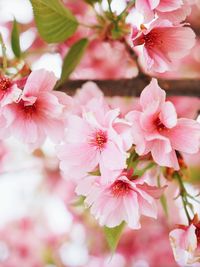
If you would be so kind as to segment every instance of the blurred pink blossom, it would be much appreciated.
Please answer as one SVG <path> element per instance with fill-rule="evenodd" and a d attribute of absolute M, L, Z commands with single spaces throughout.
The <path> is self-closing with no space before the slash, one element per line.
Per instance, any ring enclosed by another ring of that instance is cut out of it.
<path fill-rule="evenodd" d="M 135 28 L 133 28 L 132 39 L 134 47 L 140 45 L 144 45 L 143 51 L 145 60 L 146 69 L 149 70 L 161 73 L 171 69 L 176 62 L 188 54 L 195 43 L 195 35 L 192 29 L 183 25 L 179 25 L 175 26 L 168 20 L 161 20 L 157 19 L 157 20 L 151 23 L 148 29 L 144 27 L 139 31 Z"/>

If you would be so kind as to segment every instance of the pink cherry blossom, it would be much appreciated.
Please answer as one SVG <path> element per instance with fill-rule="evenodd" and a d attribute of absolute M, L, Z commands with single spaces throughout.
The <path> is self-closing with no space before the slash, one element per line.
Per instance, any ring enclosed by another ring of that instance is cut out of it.
<path fill-rule="evenodd" d="M 188 54 L 190 50 L 195 44 L 195 35 L 192 29 L 188 27 L 181 25 L 174 26 L 171 21 L 165 20 L 156 20 L 150 24 L 149 29 L 142 27 L 142 30 L 138 31 L 135 28 L 133 31 L 132 38 L 133 46 L 144 45 L 143 51 L 144 55 L 145 62 L 147 70 L 150 70 L 161 73 L 171 69 L 173 65 L 177 63 L 177 60 L 179 60 Z"/>
<path fill-rule="evenodd" d="M 61 160 L 61 169 L 71 177 L 78 178 L 86 176 L 90 172 L 94 171 L 99 166 L 100 171 L 105 182 L 118 174 L 122 169 L 126 167 L 127 150 L 131 147 L 131 139 L 127 137 L 126 131 L 128 131 L 130 136 L 130 124 L 124 120 L 118 120 L 119 113 L 119 109 L 112 110 L 108 109 L 107 105 L 102 100 L 92 99 L 85 108 L 85 111 L 81 117 L 74 115 L 69 116 L 67 125 L 68 129 L 66 135 L 66 142 L 58 150 L 58 155 Z"/>
<path fill-rule="evenodd" d="M 4 106 L 2 110 L 3 114 L 7 121 L 7 130 L 11 132 L 13 136 L 17 137 L 21 141 L 30 145 L 36 147 L 42 144 L 47 136 L 56 142 L 60 141 L 63 136 L 64 132 L 63 111 L 63 105 L 59 100 L 58 93 L 52 91 L 53 88 L 56 82 L 56 78 L 53 73 L 43 70 L 38 70 L 31 73 L 28 78 L 26 82 L 25 86 L 20 97 L 17 101 Z M 59 97 L 62 94 L 62 101 L 69 102 L 68 98 L 65 94 L 59 93 Z"/>
<path fill-rule="evenodd" d="M 172 167 L 177 170 L 179 166 L 175 150 L 193 155 L 199 151 L 200 137 L 200 124 L 194 120 L 181 118 L 177 120 L 177 114 L 174 105 L 169 101 L 165 101 L 166 97 L 166 92 L 159 87 L 156 79 L 153 79 L 149 85 L 142 91 L 140 98 L 140 104 L 143 111 L 133 111 L 127 114 L 126 118 L 134 123 L 132 127 L 133 142 L 136 146 L 136 152 L 140 155 L 144 155 L 150 152 L 155 162 L 162 166 Z"/>
<path fill-rule="evenodd" d="M 86 196 L 85 203 L 91 207 L 91 212 L 99 222 L 100 225 L 105 225 L 109 227 L 114 227 L 118 225 L 124 221 L 127 222 L 128 226 L 134 229 L 140 229 L 140 216 L 143 215 L 154 218 L 158 217 L 157 216 L 157 206 L 155 200 L 157 198 L 162 194 L 164 188 L 158 188 L 153 186 L 149 186 L 142 178 L 135 180 L 131 180 L 130 175 L 130 171 L 125 170 L 114 180 L 116 181 L 103 185 L 97 181 L 97 177 L 89 176 L 80 181 L 77 186 L 76 191 L 78 194 Z"/>
<path fill-rule="evenodd" d="M 193 225 L 195 224 L 191 224 L 188 226 L 180 225 L 180 227 L 176 229 L 171 231 L 169 235 L 170 242 L 172 247 L 175 259 L 179 265 L 184 266 L 196 266 L 196 267 L 200 266 L 200 227 Z"/>
<path fill-rule="evenodd" d="M 136 0 L 136 9 L 144 15 L 145 23 L 149 22 L 154 19 L 156 13 L 159 17 L 167 18 L 174 22 L 180 22 L 184 20 L 190 13 L 191 9 L 187 1 L 181 0 Z"/>

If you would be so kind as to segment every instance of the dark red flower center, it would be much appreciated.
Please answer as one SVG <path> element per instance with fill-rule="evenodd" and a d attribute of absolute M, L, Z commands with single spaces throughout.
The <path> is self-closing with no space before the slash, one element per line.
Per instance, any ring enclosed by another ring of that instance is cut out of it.
<path fill-rule="evenodd" d="M 156 128 L 159 132 L 165 130 L 166 128 L 166 127 L 161 121 L 159 117 L 157 117 L 154 122 L 154 124 L 156 127 Z"/>
<path fill-rule="evenodd" d="M 9 78 L 2 76 L 0 76 L 0 90 L 2 91 L 6 91 L 11 85 L 11 80 Z"/>
<path fill-rule="evenodd" d="M 163 42 L 158 31 L 157 30 L 153 30 L 151 31 L 147 34 L 143 36 L 144 41 L 146 46 L 148 46 L 148 48 L 152 48 L 156 46 L 159 47 L 157 46 L 162 46 Z"/>
<path fill-rule="evenodd" d="M 31 105 L 28 105 L 24 102 L 26 101 L 20 100 L 19 104 L 21 108 L 26 115 L 26 116 L 30 117 L 31 116 L 35 113 L 36 113 L 37 108 L 36 107 L 36 103 L 35 103 Z"/>
<path fill-rule="evenodd" d="M 131 189 L 132 189 L 129 183 L 125 181 L 121 180 L 118 180 L 114 182 L 111 186 L 111 191 L 113 195 L 113 196 L 117 197 L 122 196 L 129 194 Z"/>

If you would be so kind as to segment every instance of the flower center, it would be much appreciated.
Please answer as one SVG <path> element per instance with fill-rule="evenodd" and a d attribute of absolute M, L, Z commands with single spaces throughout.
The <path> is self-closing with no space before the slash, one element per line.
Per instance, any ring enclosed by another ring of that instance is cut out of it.
<path fill-rule="evenodd" d="M 121 180 L 118 180 L 114 182 L 111 186 L 111 191 L 113 195 L 113 196 L 118 197 L 123 196 L 129 194 L 129 193 L 131 189 L 131 187 L 129 183 L 125 181 Z"/>
<path fill-rule="evenodd" d="M 29 250 L 27 246 L 25 245 L 20 245 L 18 248 L 18 252 L 21 258 L 22 257 L 23 258 L 27 258 L 29 255 Z"/>
<path fill-rule="evenodd" d="M 159 118 L 160 117 L 157 117 L 154 122 L 154 126 L 155 125 L 157 130 L 160 132 L 166 129 L 166 127 L 161 121 Z"/>
<path fill-rule="evenodd" d="M 0 90 L 2 91 L 6 91 L 11 85 L 11 80 L 10 79 L 6 77 L 0 76 Z"/>
<path fill-rule="evenodd" d="M 105 147 L 105 143 L 106 144 L 108 139 L 107 137 L 107 133 L 105 131 L 99 130 L 96 132 L 95 133 L 93 137 L 90 141 L 90 145 L 91 144 L 95 146 L 101 150 L 101 149 Z"/>
<path fill-rule="evenodd" d="M 150 48 L 152 48 L 156 46 L 162 46 L 163 42 L 160 37 L 160 35 L 157 31 L 153 30 L 151 31 L 143 37 L 145 42 L 145 45 L 149 47 Z"/>
<path fill-rule="evenodd" d="M 31 105 L 26 105 L 24 101 L 22 100 L 20 100 L 19 104 L 21 108 L 26 115 L 26 116 L 31 117 L 35 112 L 36 114 L 36 103 L 35 103 Z"/>

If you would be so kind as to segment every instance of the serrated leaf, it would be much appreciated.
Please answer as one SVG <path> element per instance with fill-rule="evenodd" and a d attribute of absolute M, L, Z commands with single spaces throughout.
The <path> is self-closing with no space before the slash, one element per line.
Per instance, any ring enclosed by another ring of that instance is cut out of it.
<path fill-rule="evenodd" d="M 59 83 L 58 83 L 59 85 L 69 78 L 70 75 L 74 70 L 80 61 L 88 44 L 88 40 L 84 38 L 75 43 L 70 49 L 66 56 L 65 57 L 63 63 L 61 77 Z"/>
<path fill-rule="evenodd" d="M 113 253 L 116 249 L 118 244 L 123 230 L 125 226 L 125 222 L 122 222 L 120 225 L 113 228 L 110 228 L 105 226 L 104 229 L 105 234 L 106 238 L 106 239 L 111 250 Z"/>
<path fill-rule="evenodd" d="M 17 19 L 14 19 L 13 24 L 13 26 L 11 36 L 11 45 L 14 55 L 18 58 L 20 58 L 21 54 L 20 42 L 19 33 L 19 29 L 18 24 L 16 20 Z"/>
<path fill-rule="evenodd" d="M 66 8 L 60 0 L 30 0 L 32 5 L 35 19 L 36 25 L 41 36 L 46 42 L 50 43 L 54 43 L 61 42 L 65 40 L 74 34 L 78 26 L 78 22 L 74 15 L 72 14 L 70 10 Z"/>

